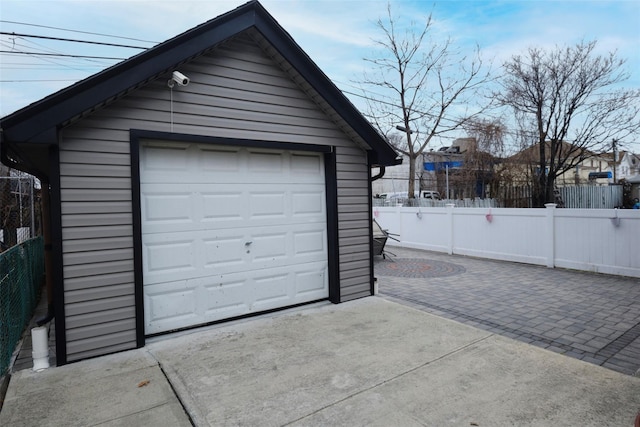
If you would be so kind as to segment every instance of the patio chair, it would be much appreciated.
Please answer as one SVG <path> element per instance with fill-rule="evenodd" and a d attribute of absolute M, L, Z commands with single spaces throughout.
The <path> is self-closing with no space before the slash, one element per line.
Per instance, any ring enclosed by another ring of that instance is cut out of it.
<path fill-rule="evenodd" d="M 373 250 L 374 256 L 381 255 L 386 260 L 386 254 L 397 256 L 391 252 L 385 251 L 385 246 L 388 239 L 392 239 L 399 242 L 399 240 L 392 236 L 399 236 L 396 234 L 391 234 L 386 230 L 382 229 L 375 219 L 373 219 Z"/>

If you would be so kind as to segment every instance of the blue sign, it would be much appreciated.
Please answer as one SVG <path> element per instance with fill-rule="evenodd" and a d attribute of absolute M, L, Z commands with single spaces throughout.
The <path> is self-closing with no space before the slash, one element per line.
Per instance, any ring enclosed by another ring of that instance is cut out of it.
<path fill-rule="evenodd" d="M 439 171 L 448 169 L 459 168 L 463 166 L 463 161 L 447 161 L 445 162 L 424 162 L 423 166 L 425 171 Z"/>
<path fill-rule="evenodd" d="M 607 171 L 605 172 L 590 172 L 588 177 L 589 177 L 590 180 L 601 178 L 606 178 L 611 179 L 612 177 L 612 173 L 611 171 Z"/>

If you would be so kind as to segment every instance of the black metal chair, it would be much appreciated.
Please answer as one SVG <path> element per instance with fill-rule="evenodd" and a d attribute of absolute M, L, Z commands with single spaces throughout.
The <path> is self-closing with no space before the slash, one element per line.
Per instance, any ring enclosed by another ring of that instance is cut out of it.
<path fill-rule="evenodd" d="M 391 252 L 385 250 L 385 246 L 388 239 L 392 239 L 399 242 L 399 240 L 392 236 L 399 236 L 396 234 L 391 234 L 386 230 L 382 229 L 375 219 L 373 219 L 373 252 L 375 257 L 381 255 L 386 260 L 386 254 L 397 256 Z"/>

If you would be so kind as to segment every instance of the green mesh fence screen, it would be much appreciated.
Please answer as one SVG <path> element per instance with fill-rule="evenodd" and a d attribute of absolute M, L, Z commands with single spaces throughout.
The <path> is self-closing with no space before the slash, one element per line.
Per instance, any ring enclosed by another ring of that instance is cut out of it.
<path fill-rule="evenodd" d="M 0 375 L 4 375 L 8 368 L 15 347 L 32 316 L 37 304 L 44 272 L 44 242 L 42 236 L 28 240 L 0 254 Z"/>

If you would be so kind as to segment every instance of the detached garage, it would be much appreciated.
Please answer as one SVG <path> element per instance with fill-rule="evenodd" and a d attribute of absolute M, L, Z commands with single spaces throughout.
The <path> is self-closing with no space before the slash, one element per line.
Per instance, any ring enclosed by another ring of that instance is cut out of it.
<path fill-rule="evenodd" d="M 1 163 L 37 176 L 50 199 L 46 255 L 56 322 L 57 363 L 61 364 L 145 345 L 144 337 L 321 300 L 338 303 L 372 294 L 373 285 L 370 168 L 397 164 L 397 154 L 258 2 L 250 2 L 2 119 Z M 178 70 L 187 80 L 171 79 Z"/>

